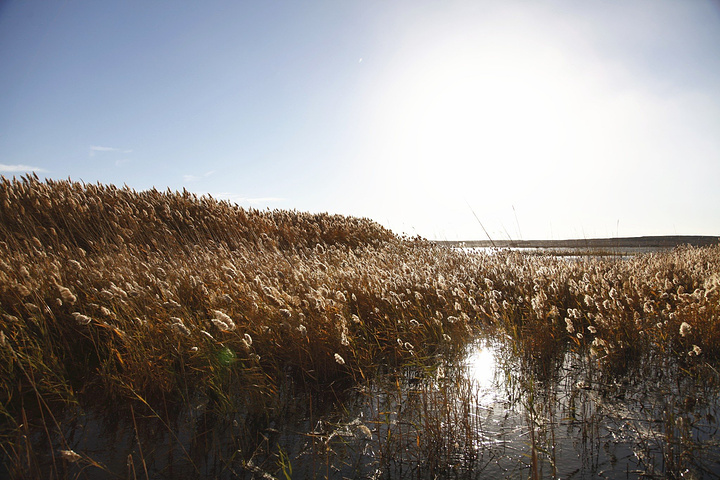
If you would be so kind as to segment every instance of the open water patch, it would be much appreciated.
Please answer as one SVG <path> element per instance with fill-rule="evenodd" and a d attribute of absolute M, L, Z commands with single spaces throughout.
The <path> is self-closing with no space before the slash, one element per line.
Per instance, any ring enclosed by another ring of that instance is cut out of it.
<path fill-rule="evenodd" d="M 717 381 L 675 371 L 685 366 L 653 361 L 622 377 L 612 378 L 598 368 L 596 359 L 569 351 L 551 374 L 540 376 L 512 355 L 510 345 L 483 340 L 471 345 L 459 361 L 440 360 L 436 365 L 411 366 L 375 379 L 359 390 L 353 401 L 344 405 L 346 415 L 324 424 L 325 430 L 312 430 L 313 441 L 323 448 L 304 449 L 295 459 L 303 474 L 336 478 L 664 478 L 720 478 L 720 463 Z M 312 470 L 318 464 L 325 465 L 326 471 Z"/>
<path fill-rule="evenodd" d="M 258 414 L 242 409 L 214 414 L 210 397 L 194 397 L 177 415 L 149 415 L 136 411 L 116 419 L 101 409 L 80 409 L 61 419 L 62 432 L 51 433 L 55 451 L 79 452 L 76 462 L 58 461 L 59 472 L 73 478 L 105 478 L 110 472 L 132 478 L 161 478 L 337 478 L 386 479 L 461 478 L 720 478 L 719 373 L 709 365 L 691 365 L 660 358 L 650 358 L 622 376 L 606 374 L 592 356 L 568 351 L 551 371 L 537 369 L 515 355 L 510 340 L 482 338 L 455 354 L 424 359 L 396 368 L 388 368 L 349 390 L 305 393 L 301 390 L 284 392 L 273 410 Z M 37 452 L 48 442 L 47 434 L 40 431 L 28 440 L 37 443 Z M 52 461 L 51 451 L 44 460 Z"/>

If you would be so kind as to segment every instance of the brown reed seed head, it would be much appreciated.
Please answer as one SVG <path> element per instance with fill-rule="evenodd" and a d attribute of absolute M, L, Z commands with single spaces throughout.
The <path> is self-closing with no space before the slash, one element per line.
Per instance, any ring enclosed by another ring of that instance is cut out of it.
<path fill-rule="evenodd" d="M 289 370 L 301 376 L 308 371 L 319 384 L 384 361 L 412 361 L 459 346 L 478 327 L 504 334 L 530 357 L 547 358 L 568 348 L 592 350 L 605 365 L 621 365 L 671 341 L 675 354 L 710 359 L 720 356 L 720 289 L 720 247 L 688 248 L 619 261 L 588 258 L 579 262 L 502 251 L 488 256 L 442 247 L 419 238 L 400 238 L 368 219 L 290 211 L 246 210 L 226 202 L 182 192 L 143 191 L 66 181 L 40 181 L 33 176 L 0 181 L 0 308 L 4 345 L 26 347 L 28 365 L 74 362 L 67 384 L 98 376 L 109 389 L 151 396 L 155 392 L 175 392 L 180 398 L 184 383 L 203 388 L 218 388 L 218 350 L 239 360 L 224 363 L 238 373 L 229 377 L 239 384 L 275 386 Z M 8 392 L 17 391 L 20 376 L 4 378 Z"/>

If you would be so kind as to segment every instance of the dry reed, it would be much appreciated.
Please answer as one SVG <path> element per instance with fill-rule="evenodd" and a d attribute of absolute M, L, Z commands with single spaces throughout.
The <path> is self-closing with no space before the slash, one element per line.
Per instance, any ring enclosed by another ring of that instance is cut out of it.
<path fill-rule="evenodd" d="M 141 191 L 28 176 L 0 182 L 0 401 L 5 427 L 1 433 L 3 450 L 19 475 L 33 470 L 37 461 L 20 440 L 28 404 L 38 413 L 87 401 L 155 409 L 168 404 L 187 404 L 199 392 L 211 399 L 211 406 L 221 413 L 240 401 L 250 409 L 269 409 L 288 377 L 311 390 L 351 383 L 370 376 L 378 363 L 399 365 L 441 352 L 457 351 L 480 327 L 511 337 L 519 354 L 533 360 L 540 369 L 550 369 L 567 349 L 591 353 L 606 371 L 620 371 L 652 352 L 692 362 L 716 360 L 720 354 L 720 247 L 686 248 L 619 261 L 588 258 L 574 261 L 509 252 L 481 254 L 441 247 L 420 238 L 399 237 L 368 219 L 277 210 L 246 210 L 226 202 L 182 192 Z"/>

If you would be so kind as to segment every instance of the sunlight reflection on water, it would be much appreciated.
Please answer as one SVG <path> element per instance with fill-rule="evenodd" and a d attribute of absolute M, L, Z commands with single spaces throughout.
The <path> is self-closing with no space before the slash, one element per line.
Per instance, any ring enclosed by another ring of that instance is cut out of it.
<path fill-rule="evenodd" d="M 496 350 L 491 344 L 485 343 L 473 345 L 465 361 L 466 375 L 469 380 L 473 382 L 479 394 L 478 400 L 483 404 L 487 404 L 493 402 L 499 389 L 497 371 L 498 367 L 497 363 Z"/>

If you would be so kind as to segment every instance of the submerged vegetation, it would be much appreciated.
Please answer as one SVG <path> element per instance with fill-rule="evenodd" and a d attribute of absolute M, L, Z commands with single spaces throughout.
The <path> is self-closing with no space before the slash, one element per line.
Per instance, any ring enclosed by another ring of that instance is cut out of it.
<path fill-rule="evenodd" d="M 183 192 L 135 191 L 125 188 L 26 177 L 0 182 L 0 447 L 10 476 L 91 478 L 94 470 L 128 479 L 178 475 L 177 464 L 190 476 L 250 477 L 290 477 L 299 454 L 283 446 L 281 423 L 295 415 L 309 418 L 306 438 L 315 454 L 311 473 L 317 476 L 383 474 L 405 457 L 416 467 L 392 471 L 411 477 L 434 476 L 455 464 L 453 472 L 471 472 L 483 455 L 476 438 L 482 431 L 472 388 L 461 382 L 443 383 L 464 353 L 468 344 L 480 334 L 506 345 L 522 373 L 517 382 L 531 417 L 541 396 L 538 385 L 550 383 L 570 355 L 580 359 L 608 383 L 632 373 L 671 376 L 678 385 L 690 379 L 716 379 L 720 353 L 720 247 L 684 248 L 622 260 L 586 257 L 576 261 L 504 251 L 476 253 L 440 246 L 420 238 L 399 237 L 368 219 L 291 211 L 245 210 L 227 202 Z M 103 424 L 113 417 L 130 429 L 121 464 L 78 448 L 77 425 L 97 416 Z M 374 417 L 348 422 L 317 419 L 325 404 L 350 404 L 357 388 L 376 405 Z M 398 405 L 410 401 L 400 386 L 407 383 L 422 394 L 411 399 L 421 416 L 401 422 Z M 381 374 L 411 368 L 428 379 L 401 376 L 379 389 Z M 373 459 L 372 466 L 351 465 L 337 453 L 344 448 Z M 666 473 L 680 472 L 684 464 L 675 457 L 675 464 L 665 459 Z M 529 466 L 534 476 L 538 465 L 535 434 Z M 449 392 L 466 401 L 448 401 Z M 397 411 L 383 410 L 390 401 Z"/>

